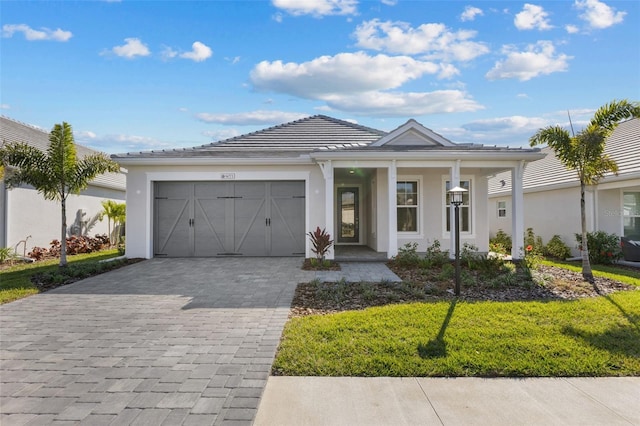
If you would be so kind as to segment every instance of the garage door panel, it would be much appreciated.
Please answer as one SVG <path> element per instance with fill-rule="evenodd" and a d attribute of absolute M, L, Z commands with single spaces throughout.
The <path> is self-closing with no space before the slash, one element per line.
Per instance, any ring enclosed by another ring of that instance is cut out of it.
<path fill-rule="evenodd" d="M 304 243 L 305 236 L 304 199 L 291 197 L 286 199 L 279 199 L 275 198 L 271 200 L 271 240 L 270 242 L 272 255 L 287 256 L 304 254 L 305 250 Z"/>
<path fill-rule="evenodd" d="M 226 199 L 195 199 L 195 206 L 194 229 L 195 242 L 194 253 L 197 256 L 215 256 L 228 251 L 225 247 L 226 236 L 225 205 Z"/>
<path fill-rule="evenodd" d="M 156 203 L 156 210 L 158 213 L 156 217 L 157 223 L 156 242 L 155 253 L 159 255 L 174 256 L 188 256 L 190 251 L 191 241 L 189 233 L 189 204 L 188 200 L 158 199 Z"/>
<path fill-rule="evenodd" d="M 154 242 L 157 255 L 177 257 L 188 256 L 214 256 L 225 254 L 252 256 L 287 256 L 304 254 L 305 241 L 305 182 L 263 182 L 248 181 L 240 182 L 156 182 L 156 198 L 154 216 Z"/>
<path fill-rule="evenodd" d="M 265 202 L 264 197 L 261 199 L 234 199 L 234 206 L 235 210 L 234 215 L 234 252 L 239 254 L 253 256 L 263 256 L 267 254 L 266 245 L 266 223 Z"/>

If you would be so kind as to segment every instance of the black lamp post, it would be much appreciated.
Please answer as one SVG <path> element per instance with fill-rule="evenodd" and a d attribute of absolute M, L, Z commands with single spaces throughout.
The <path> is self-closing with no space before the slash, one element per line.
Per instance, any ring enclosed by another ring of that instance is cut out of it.
<path fill-rule="evenodd" d="M 463 196 L 468 190 L 458 186 L 449 190 L 450 198 L 450 204 L 455 205 L 455 220 L 454 218 L 455 226 L 455 295 L 460 296 L 460 230 L 459 207 L 463 202 Z"/>

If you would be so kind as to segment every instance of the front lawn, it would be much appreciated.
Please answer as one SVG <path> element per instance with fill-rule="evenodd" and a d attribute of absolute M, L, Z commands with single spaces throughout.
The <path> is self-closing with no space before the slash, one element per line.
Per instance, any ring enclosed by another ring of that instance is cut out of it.
<path fill-rule="evenodd" d="M 18 263 L 12 266 L 0 270 L 0 304 L 7 303 L 34 294 L 39 293 L 40 289 L 32 282 L 31 277 L 35 275 L 40 275 L 44 276 L 54 274 L 53 279 L 59 279 L 59 259 L 51 259 L 30 263 Z M 86 254 L 68 255 L 68 263 L 70 267 L 74 265 L 91 263 L 94 264 L 101 260 L 117 257 L 119 254 L 117 249 L 111 249 Z"/>
<path fill-rule="evenodd" d="M 351 311 L 328 315 L 315 315 L 292 319 L 287 323 L 273 369 L 274 375 L 352 376 L 640 376 L 640 291 L 625 291 L 606 296 L 569 301 L 483 302 L 465 302 L 453 300 L 429 303 L 412 303 L 369 308 L 361 311 Z"/>
<path fill-rule="evenodd" d="M 482 270 L 464 283 L 460 298 L 453 297 L 451 276 L 441 273 L 445 268 L 389 264 L 408 281 L 401 283 L 326 283 L 314 282 L 298 285 L 290 314 L 293 318 L 286 325 L 272 373 L 278 375 L 366 376 L 640 376 L 640 272 L 631 269 L 594 266 L 595 284 L 583 282 L 578 266 L 561 262 L 544 261 L 541 267 L 530 276 L 499 265 L 498 272 L 508 279 L 497 280 L 490 269 Z"/>

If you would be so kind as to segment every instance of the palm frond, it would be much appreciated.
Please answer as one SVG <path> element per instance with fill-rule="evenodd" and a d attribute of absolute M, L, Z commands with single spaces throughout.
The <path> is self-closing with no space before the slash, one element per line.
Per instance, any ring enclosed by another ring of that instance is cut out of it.
<path fill-rule="evenodd" d="M 613 101 L 600 107 L 594 114 L 594 115 L 586 129 L 592 131 L 596 129 L 600 129 L 604 131 L 605 135 L 605 139 L 612 132 L 620 121 L 635 117 L 640 117 L 640 104 L 637 102 L 631 102 L 627 100 L 613 100 Z"/>

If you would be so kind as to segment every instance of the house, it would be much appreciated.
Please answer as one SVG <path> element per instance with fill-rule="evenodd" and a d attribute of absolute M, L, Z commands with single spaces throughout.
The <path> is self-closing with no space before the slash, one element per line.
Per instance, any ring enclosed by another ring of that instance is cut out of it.
<path fill-rule="evenodd" d="M 424 250 L 437 239 L 444 249 L 453 248 L 455 238 L 451 238 L 453 212 L 448 203 L 447 189 L 461 185 L 469 190 L 461 207 L 461 239 L 488 251 L 487 177 L 509 169 L 519 184 L 524 164 L 543 157 L 538 149 L 514 149 L 454 143 L 412 119 L 389 133 L 322 115 L 307 118 L 215 143 L 192 148 L 121 154 L 111 157 L 127 169 L 127 257 L 246 255 L 251 256 L 313 256 L 306 233 L 318 226 L 331 234 L 338 248 L 348 245 L 365 246 L 392 258 L 406 242 L 418 242 L 418 250 Z M 522 212 L 515 211 L 513 225 L 516 234 L 522 234 Z M 514 199 L 522 199 L 521 186 L 514 185 Z"/>
<path fill-rule="evenodd" d="M 24 185 L 11 189 L 5 187 L 4 182 L 0 182 L 0 247 L 14 248 L 19 255 L 27 253 L 35 246 L 48 248 L 52 240 L 60 239 L 61 211 L 59 203 L 47 200 L 32 187 Z M 108 234 L 107 220 L 99 221 L 98 217 L 103 208 L 101 202 L 108 199 L 120 202 L 125 201 L 125 175 L 121 173 L 108 173 L 96 177 L 80 195 L 71 194 L 67 201 L 67 222 L 69 235 L 83 235 Z M 0 143 L 23 142 L 45 151 L 49 144 L 49 132 L 0 115 Z M 84 146 L 77 145 L 78 156 L 90 155 L 97 152 Z"/>
<path fill-rule="evenodd" d="M 588 188 L 585 194 L 587 225 L 589 232 L 597 230 L 621 236 L 640 236 L 640 119 L 636 118 L 620 123 L 607 140 L 604 152 L 617 162 L 619 170 L 617 175 L 609 173 L 596 185 Z M 567 245 L 573 249 L 573 254 L 578 255 L 575 233 L 581 233 L 580 204 L 580 185 L 576 172 L 566 169 L 555 156 L 551 148 L 545 147 L 542 152 L 548 154 L 544 158 L 528 164 L 524 172 L 523 184 L 524 198 L 524 226 L 533 228 L 534 232 L 542 237 L 545 243 L 555 235 L 559 235 Z M 489 222 L 492 236 L 501 228 L 509 233 L 512 214 L 511 176 L 507 173 L 500 173 L 489 180 Z"/>

